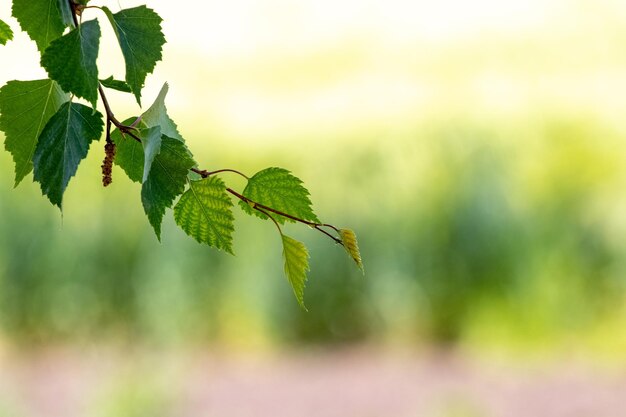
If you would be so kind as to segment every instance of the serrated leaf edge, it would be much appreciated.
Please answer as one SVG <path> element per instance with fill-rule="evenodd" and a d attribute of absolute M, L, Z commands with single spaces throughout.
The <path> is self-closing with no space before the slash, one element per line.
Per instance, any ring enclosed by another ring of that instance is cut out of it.
<path fill-rule="evenodd" d="M 291 286 L 299 305 L 306 311 L 308 311 L 304 303 L 304 290 L 306 286 L 307 276 L 307 271 L 310 271 L 309 262 L 309 253 L 305 245 L 301 242 L 281 233 L 281 238 L 283 246 L 284 272 Z M 295 275 L 303 274 L 302 287 L 301 289 L 297 289 L 294 283 Z M 296 260 L 300 262 L 294 267 L 298 269 L 293 270 L 292 263 L 289 262 L 288 253 L 292 253 Z M 289 251 L 286 242 L 293 246 L 289 248 L 297 248 L 302 252 L 296 253 Z"/>
<path fill-rule="evenodd" d="M 215 231 L 216 229 L 210 220 L 209 214 L 207 212 L 205 205 L 194 188 L 194 183 L 198 183 L 204 181 L 208 181 L 211 179 L 207 178 L 208 179 L 202 179 L 198 181 L 190 181 L 188 190 L 183 193 L 174 208 L 174 217 L 177 224 L 182 228 L 182 227 L 179 223 L 180 215 L 178 213 L 177 209 L 183 200 L 184 196 L 188 194 L 193 196 L 193 198 L 200 207 L 207 226 L 211 228 Z M 184 232 L 193 238 L 198 242 L 218 249 L 234 255 L 232 248 L 232 239 L 220 238 L 222 233 L 213 233 L 220 242 L 220 244 L 212 245 L 210 243 L 199 240 L 194 236 L 189 234 L 183 229 Z M 231 215 L 230 219 L 231 223 L 234 221 L 234 216 L 232 216 L 232 209 L 233 205 L 231 200 L 228 198 L 230 211 Z M 219 179 L 218 179 L 223 187 L 224 193 L 227 197 L 225 193 L 225 184 Z M 231 224 L 229 229 L 232 233 L 234 229 Z"/>

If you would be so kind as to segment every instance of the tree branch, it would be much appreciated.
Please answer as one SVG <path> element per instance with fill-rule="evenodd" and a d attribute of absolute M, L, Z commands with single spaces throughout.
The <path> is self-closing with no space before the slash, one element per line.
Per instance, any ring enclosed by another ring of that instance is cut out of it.
<path fill-rule="evenodd" d="M 270 212 L 297 222 L 305 224 L 319 231 L 327 236 L 337 243 L 344 245 L 341 240 L 321 228 L 328 227 L 339 233 L 339 231 L 334 225 L 313 222 L 305 220 L 254 201 L 242 195 L 230 188 L 226 188 L 226 191 L 243 201 L 251 205 L 256 210 L 264 214 L 272 220 L 282 235 L 282 231 L 278 223 L 268 212 Z M 126 125 L 120 122 L 115 116 L 110 106 L 102 85 L 98 84 L 98 89 L 99 95 L 105 108 L 106 116 L 106 135 L 107 143 L 111 142 L 111 125 L 114 125 L 123 135 L 127 134 L 139 143 L 143 142 L 133 131 L 137 130 L 137 126 L 141 119 L 139 116 L 131 125 Z M 223 169 L 211 171 L 195 168 L 191 168 L 190 171 L 197 173 L 203 178 L 223 172 L 233 172 L 249 180 L 248 176 L 234 169 Z M 79 22 L 77 18 L 81 5 L 76 3 L 72 0 L 67 0 L 72 11 L 72 16 L 75 26 L 79 27 Z"/>

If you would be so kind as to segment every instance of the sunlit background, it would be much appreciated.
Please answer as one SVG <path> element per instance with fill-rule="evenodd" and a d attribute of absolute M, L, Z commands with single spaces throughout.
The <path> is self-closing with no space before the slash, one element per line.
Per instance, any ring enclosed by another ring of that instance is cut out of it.
<path fill-rule="evenodd" d="M 152 0 L 147 4 L 164 18 L 164 59 L 147 81 L 143 100 L 147 107 L 165 81 L 170 85 L 167 108 L 203 169 L 235 168 L 250 174 L 269 166 L 285 167 L 306 182 L 319 218 L 357 231 L 367 274 L 363 277 L 340 247 L 305 227 L 287 226 L 288 233 L 309 245 L 312 265 L 305 295 L 309 313 L 300 309 L 283 274 L 280 241 L 273 225 L 236 212 L 235 257 L 199 245 L 177 228 L 167 212 L 161 243 L 157 241 L 140 205 L 139 188 L 115 167 L 112 187 L 102 189 L 100 171 L 104 142 L 95 143 L 65 194 L 63 215 L 42 196 L 31 176 L 13 190 L 13 163 L 8 152 L 0 152 L 0 417 L 271 416 L 367 417 L 620 416 L 626 411 L 626 142 L 626 4 L 620 0 L 479 0 L 475 1 L 367 0 L 244 0 L 179 2 Z M 34 43 L 22 33 L 0 51 L 0 80 L 45 78 Z M 123 60 L 107 21 L 99 10 L 89 9 L 83 19 L 99 18 L 103 27 L 99 75 L 123 77 Z M 109 97 L 120 120 L 140 113 L 131 96 L 111 92 Z M 143 2 L 92 0 L 117 11 Z M 7 0 L 1 0 L 0 17 L 18 31 Z M 222 176 L 236 190 L 246 186 L 237 176 Z"/>

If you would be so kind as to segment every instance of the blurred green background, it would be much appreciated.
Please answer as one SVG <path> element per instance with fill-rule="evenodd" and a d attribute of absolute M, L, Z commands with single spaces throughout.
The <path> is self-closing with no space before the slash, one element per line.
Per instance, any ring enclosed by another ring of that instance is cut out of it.
<path fill-rule="evenodd" d="M 315 210 L 322 220 L 357 231 L 367 274 L 363 278 L 340 247 L 306 228 L 288 225 L 288 232 L 310 246 L 311 269 L 305 295 L 309 313 L 300 310 L 283 275 L 280 242 L 272 225 L 236 212 L 235 257 L 198 245 L 177 228 L 167 213 L 161 243 L 157 242 L 141 208 L 139 190 L 115 167 L 112 187 L 102 189 L 99 171 L 103 143 L 94 144 L 65 195 L 63 216 L 42 197 L 37 184 L 26 181 L 14 190 L 12 162 L 7 152 L 0 155 L 0 349 L 87 344 L 156 346 L 168 349 L 225 348 L 252 354 L 364 345 L 393 350 L 457 349 L 479 357 L 578 359 L 591 363 L 626 364 L 626 52 L 626 6 L 620 1 L 440 2 L 382 1 L 245 1 L 188 3 L 204 11 L 197 14 L 162 0 L 148 3 L 163 16 L 167 40 L 163 61 L 148 81 L 143 100 L 149 104 L 164 81 L 169 81 L 168 109 L 203 169 L 235 168 L 250 174 L 269 166 L 284 166 L 302 179 L 311 192 Z M 22 35 L 1 50 L 0 81 L 42 77 L 34 45 Z M 109 28 L 99 64 L 102 76 L 124 71 Z M 121 119 L 138 113 L 130 97 L 112 93 L 112 105 Z M 236 190 L 244 187 L 239 177 L 222 176 Z M 8 0 L 0 8 L 1 18 L 10 16 Z M 122 8 L 140 3 L 120 0 Z"/>
<path fill-rule="evenodd" d="M 556 26 L 551 14 L 561 11 L 558 2 L 524 7 L 525 15 L 512 4 L 460 19 L 434 6 L 412 6 L 404 17 L 393 13 L 383 21 L 375 13 L 390 7 L 371 2 L 361 8 L 359 24 L 350 23 L 342 6 L 334 13 L 308 4 L 281 9 L 282 2 L 240 3 L 241 9 L 209 2 L 201 19 L 240 19 L 209 30 L 163 1 L 149 4 L 164 16 L 164 29 L 170 40 L 158 71 L 150 79 L 144 100 L 148 103 L 163 81 L 171 83 L 169 109 L 203 168 L 233 167 L 251 174 L 267 166 L 284 166 L 306 181 L 321 219 L 357 230 L 368 274 L 362 279 L 339 248 L 308 230 L 294 227 L 292 232 L 311 246 L 312 266 L 306 297 L 311 312 L 299 311 L 281 274 L 280 246 L 272 226 L 238 214 L 234 258 L 196 244 L 176 229 L 168 214 L 162 245 L 155 240 L 140 208 L 139 189 L 116 168 L 111 189 L 99 187 L 102 147 L 96 144 L 68 190 L 63 217 L 41 197 L 37 185 L 26 182 L 14 191 L 10 155 L 4 151 L 0 157 L 4 172 L 0 180 L 0 324 L 6 343 L 69 342 L 86 338 L 147 340 L 162 343 L 224 343 L 251 350 L 268 346 L 347 343 L 470 344 L 526 349 L 556 349 L 563 344 L 622 356 L 626 348 L 626 252 L 626 151 L 623 122 L 617 86 L 624 83 L 626 30 L 616 24 L 626 9 L 615 3 L 569 3 L 567 20 Z M 3 81 L 36 70 L 35 48 L 21 35 L 3 50 L 12 64 L 2 70 Z M 100 73 L 119 71 L 121 60 L 110 39 L 103 43 Z M 121 118 L 138 113 L 131 100 L 119 93 L 112 99 Z M 442 19 L 420 27 L 419 10 Z M 224 180 L 241 190 L 244 183 L 226 173 Z M 314 20 L 296 31 L 294 18 Z M 602 16 L 586 15 L 591 4 Z M 616 25 L 603 27 L 611 15 Z"/>

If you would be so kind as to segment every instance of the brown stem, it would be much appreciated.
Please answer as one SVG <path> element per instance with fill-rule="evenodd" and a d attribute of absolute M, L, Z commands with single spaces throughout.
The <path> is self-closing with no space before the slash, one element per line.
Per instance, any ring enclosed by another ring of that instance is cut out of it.
<path fill-rule="evenodd" d="M 104 105 L 107 117 L 113 121 L 118 122 L 117 121 L 111 109 L 107 98 L 101 85 L 98 85 L 98 88 L 99 94 Z"/>
<path fill-rule="evenodd" d="M 106 142 L 108 143 L 112 143 L 111 134 L 111 118 L 110 120 L 107 116 L 106 125 Z"/>
<path fill-rule="evenodd" d="M 319 231 L 331 238 L 336 243 L 342 245 L 343 245 L 343 241 L 342 240 L 337 238 L 319 227 L 322 226 L 327 226 L 325 225 L 315 225 L 314 228 Z M 338 230 L 333 226 L 332 228 L 336 230 Z"/>
<path fill-rule="evenodd" d="M 72 12 L 72 18 L 76 28 L 77 27 L 79 26 L 79 23 L 77 17 L 77 12 L 76 10 L 77 4 L 72 1 L 73 0 L 68 0 L 68 3 Z"/>
<path fill-rule="evenodd" d="M 262 213 L 270 219 L 271 219 L 277 228 L 280 234 L 282 235 L 282 230 L 279 224 L 278 223 L 269 213 L 262 209 L 256 206 L 255 205 L 254 209 Z"/>
<path fill-rule="evenodd" d="M 107 122 L 109 121 L 119 129 L 122 134 L 127 134 L 137 141 L 141 143 L 141 139 L 133 133 L 133 130 L 137 130 L 136 125 L 141 121 L 141 117 L 139 117 L 130 125 L 125 125 L 117 120 L 110 106 L 104 90 L 100 84 L 98 87 L 99 94 L 104 105 L 106 114 Z"/>
<path fill-rule="evenodd" d="M 211 175 L 217 174 L 223 172 L 230 172 L 235 173 L 249 180 L 249 177 L 239 171 L 238 171 L 234 169 L 230 169 L 226 168 L 228 169 L 221 169 L 212 171 L 202 170 L 197 170 L 191 169 L 193 170 L 204 178 L 206 178 L 210 176 Z"/>

